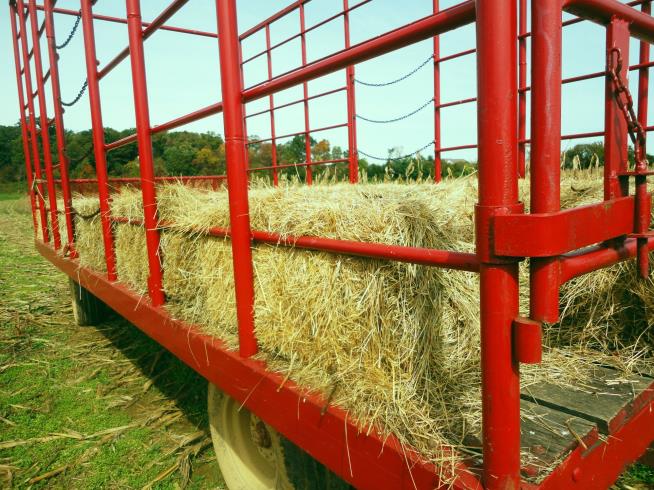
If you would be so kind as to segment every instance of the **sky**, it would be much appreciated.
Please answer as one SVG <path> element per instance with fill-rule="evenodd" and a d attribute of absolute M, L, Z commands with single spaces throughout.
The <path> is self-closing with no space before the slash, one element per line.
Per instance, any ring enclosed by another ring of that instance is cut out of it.
<path fill-rule="evenodd" d="M 151 122 L 154 126 L 221 100 L 218 48 L 217 39 L 159 30 L 145 44 Z M 368 119 L 395 119 L 420 107 L 433 97 L 433 71 L 428 64 L 406 80 L 386 87 L 356 86 L 357 114 Z M 368 154 L 385 157 L 389 148 L 397 148 L 398 154 L 408 154 L 434 140 L 434 111 L 430 105 L 413 116 L 395 123 L 379 124 L 357 120 L 358 148 Z M 432 11 L 432 0 L 373 0 L 350 13 L 351 43 L 355 44 L 429 15 Z M 563 85 L 562 133 L 597 131 L 603 127 L 603 79 Z M 563 40 L 563 76 L 568 77 L 601 70 L 604 64 L 604 28 L 585 21 L 565 28 Z M 129 59 L 125 60 L 101 81 L 102 107 L 105 126 L 121 129 L 135 126 Z M 424 62 L 432 52 L 432 40 L 427 40 L 355 66 L 356 79 L 379 84 L 400 78 Z M 15 124 L 19 117 L 8 8 L 5 0 L 0 11 L 0 124 Z M 441 66 L 441 101 L 447 102 L 476 96 L 475 55 L 444 62 Z M 476 103 L 442 109 L 442 147 L 476 143 Z M 85 79 L 81 26 L 71 43 L 61 51 L 59 64 L 63 101 L 73 99 Z M 166 24 L 216 33 L 215 0 L 191 0 Z M 342 16 L 334 21 L 307 34 L 307 53 L 309 62 L 344 48 Z M 345 92 L 310 101 L 310 125 L 315 128 L 347 122 Z M 128 44 L 126 25 L 95 21 L 98 60 L 101 67 Z M 289 4 L 292 0 L 237 0 L 239 32 L 244 31 Z M 300 42 L 296 40 L 272 51 L 273 76 L 297 67 L 301 61 Z M 441 35 L 441 56 L 475 47 L 474 25 Z M 303 107 L 298 105 L 275 112 L 277 135 L 304 131 Z M 306 26 L 310 27 L 342 9 L 341 0 L 311 0 L 306 6 Z M 89 102 L 86 94 L 76 105 L 65 110 L 65 128 L 78 131 L 90 128 Z M 271 44 L 299 32 L 299 15 L 297 11 L 271 25 Z M 340 71 L 309 83 L 309 95 L 344 86 L 346 72 Z M 268 77 L 265 56 L 244 67 L 245 87 L 253 85 Z M 223 133 L 222 116 L 217 114 L 179 129 Z M 94 13 L 125 17 L 125 3 L 121 0 L 97 0 Z M 263 138 L 271 137 L 269 115 L 248 118 L 248 133 Z M 317 139 L 327 138 L 333 145 L 347 148 L 347 130 L 342 128 L 312 134 Z M 244 59 L 265 49 L 263 31 L 244 41 L 242 46 Z M 144 21 L 153 20 L 170 0 L 141 0 Z M 56 37 L 59 43 L 66 38 L 75 21 L 73 16 L 55 15 Z M 301 98 L 302 88 L 298 86 L 275 94 L 275 105 Z M 462 150 L 443 154 L 444 158 L 476 159 L 476 150 Z M 247 105 L 246 110 L 250 114 L 269 107 L 266 98 Z M 57 7 L 79 10 L 79 0 L 58 0 Z M 638 44 L 634 40 L 630 48 L 632 64 L 637 62 Z M 51 88 L 47 83 L 48 113 L 52 115 Z M 454 5 L 459 0 L 441 0 L 441 9 Z M 630 85 L 635 94 L 637 78 L 632 71 Z M 44 35 L 41 48 L 47 65 Z M 433 153 L 433 147 L 422 152 L 424 156 Z M 563 141 L 563 149 L 576 143 Z"/>

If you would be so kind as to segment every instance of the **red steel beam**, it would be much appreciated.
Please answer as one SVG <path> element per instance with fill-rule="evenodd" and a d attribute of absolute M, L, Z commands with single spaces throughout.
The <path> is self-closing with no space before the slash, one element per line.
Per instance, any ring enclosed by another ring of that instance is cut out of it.
<path fill-rule="evenodd" d="M 562 256 L 560 262 L 560 283 L 562 284 L 574 278 L 615 264 L 630 259 L 635 258 L 637 253 L 637 240 L 634 238 L 630 238 L 616 245 L 599 245 L 587 248 L 580 251 Z M 647 246 L 649 251 L 654 250 L 654 237 L 647 240 Z"/>
<path fill-rule="evenodd" d="M 479 157 L 478 200 L 475 219 L 476 232 L 476 249 L 480 262 L 480 313 L 482 392 L 483 486 L 488 489 L 517 489 L 520 485 L 520 393 L 518 364 L 513 355 L 512 340 L 513 320 L 518 316 L 518 261 L 504 262 L 492 256 L 490 225 L 492 217 L 519 209 L 517 171 L 517 54 L 516 50 L 517 28 L 516 2 L 494 2 L 490 0 L 477 0 L 477 68 Z"/>
<path fill-rule="evenodd" d="M 346 67 L 401 48 L 471 23 L 475 21 L 475 4 L 473 0 L 468 0 L 454 6 L 379 36 L 310 63 L 305 67 L 301 67 L 281 75 L 270 81 L 260 83 L 243 91 L 242 97 L 246 103 L 263 97 L 267 95 L 334 72 Z"/>
<path fill-rule="evenodd" d="M 311 0 L 295 0 L 295 1 L 277 12 L 271 16 L 252 27 L 243 33 L 239 36 L 239 40 L 242 41 L 247 38 L 259 31 L 265 28 L 265 27 L 289 14 L 298 8 L 299 6 L 309 2 Z"/>
<path fill-rule="evenodd" d="M 614 17 L 629 24 L 629 29 L 631 36 L 650 43 L 654 42 L 654 18 L 616 0 L 563 0 L 563 8 L 568 12 L 589 20 L 605 25 L 609 25 Z"/>
<path fill-rule="evenodd" d="M 440 109 L 442 108 L 441 97 L 440 59 L 440 37 L 436 34 L 433 38 L 433 84 L 434 124 L 434 182 L 441 182 L 442 164 L 442 153 L 439 149 L 441 142 L 441 113 Z M 433 0 L 432 7 L 433 15 L 440 11 L 439 0 Z"/>
<path fill-rule="evenodd" d="M 275 121 L 275 113 L 274 94 L 270 94 L 268 97 L 269 101 L 269 109 L 268 109 L 270 121 L 271 139 L 271 153 L 272 169 L 273 185 L 276 186 L 278 185 L 277 158 L 276 128 Z M 266 62 L 267 60 L 267 68 L 268 80 L 272 79 L 272 54 L 270 50 L 270 28 L 269 24 L 266 24 L 265 29 L 265 40 L 267 48 L 268 48 Z"/>
<path fill-rule="evenodd" d="M 81 21 L 83 30 L 89 99 L 96 173 L 98 184 L 98 192 L 107 276 L 110 281 L 117 281 L 116 262 L 113 232 L 110 217 L 110 197 L 109 193 L 104 131 L 102 115 L 96 52 L 92 8 L 94 0 L 81 0 Z"/>
<path fill-rule="evenodd" d="M 74 232 L 74 221 L 72 215 L 72 200 L 71 191 L 69 183 L 68 164 L 68 159 L 66 155 L 65 128 L 64 130 L 63 112 L 61 104 L 61 95 L 58 65 L 58 56 L 56 50 L 55 26 L 54 22 L 53 9 L 55 0 L 44 0 L 45 12 L 44 10 L 49 62 L 50 68 L 48 72 L 51 77 L 51 85 L 53 100 L 55 129 L 56 133 L 56 141 L 58 152 L 58 165 L 60 174 L 68 248 L 74 254 L 73 244 L 75 235 Z"/>
<path fill-rule="evenodd" d="M 219 102 L 182 116 L 167 122 L 155 126 L 151 128 L 151 133 L 154 134 L 167 131 L 184 125 L 222 112 L 222 102 Z M 109 151 L 137 141 L 137 134 L 135 133 L 105 145 L 106 150 Z"/>
<path fill-rule="evenodd" d="M 561 0 L 550 0 L 546 2 L 538 2 L 532 5 L 532 46 L 531 147 L 530 189 L 531 199 L 530 212 L 534 215 L 547 213 L 557 213 L 560 209 L 561 90 L 562 66 L 562 34 L 561 19 L 562 11 Z M 559 302 L 558 257 L 553 257 L 534 258 L 530 262 L 530 319 L 554 323 L 558 320 Z M 509 235 L 514 243 L 532 239 L 530 235 L 524 235 L 510 231 Z M 558 228 L 547 228 L 548 236 L 561 235 Z M 542 224 L 537 227 L 539 231 L 545 229 Z M 505 238 L 501 234 L 496 238 Z"/>
<path fill-rule="evenodd" d="M 634 196 L 626 196 L 559 211 L 536 213 L 532 203 L 532 213 L 499 216 L 494 219 L 494 250 L 497 255 L 517 257 L 531 257 L 535 260 L 540 257 L 553 257 L 552 266 L 555 270 L 558 266 L 555 256 L 597 243 L 631 233 L 634 228 Z M 543 286 L 552 289 L 552 284 L 558 284 L 556 271 L 548 276 Z M 533 309 L 539 311 L 545 311 L 542 306 Z M 554 323 L 556 319 L 542 320 Z"/>
<path fill-rule="evenodd" d="M 154 163 L 151 135 L 144 50 L 143 43 L 146 32 L 141 30 L 141 17 L 140 0 L 126 0 L 130 56 L 138 143 L 140 173 L 144 220 L 144 224 L 149 273 L 147 281 L 149 296 L 153 306 L 162 305 L 165 301 L 163 289 L 163 270 L 160 249 L 160 236 L 158 228 L 158 209 L 156 197 Z M 186 1 L 174 3 L 160 16 L 146 29 L 155 29 L 164 23 L 174 12 L 175 6 L 178 10 Z"/>
<path fill-rule="evenodd" d="M 33 92 L 32 87 L 32 78 L 30 66 L 30 62 L 28 58 L 27 31 L 28 31 L 24 4 L 23 0 L 17 0 L 17 10 L 20 27 L 20 40 L 23 63 L 25 90 L 27 93 L 27 101 L 29 117 L 29 136 L 32 147 L 31 151 L 34 175 L 35 186 L 41 227 L 42 238 L 45 243 L 49 242 L 50 236 L 48 229 L 48 221 L 44 199 L 45 192 L 42 178 L 40 157 L 37 137 L 38 133 L 36 122 L 37 119 L 33 99 L 28 95 Z"/>
<path fill-rule="evenodd" d="M 628 169 L 627 151 L 628 147 L 628 129 L 626 121 L 615 97 L 616 89 L 611 78 L 607 76 L 605 84 L 605 126 L 604 143 L 605 151 L 604 174 L 604 198 L 607 200 L 627 195 L 629 191 L 627 179 L 618 175 Z M 628 78 L 630 30 L 630 25 L 625 21 L 615 17 L 610 23 L 606 31 L 607 63 L 617 63 L 616 54 L 608 55 L 609 50 L 618 49 L 622 57 L 623 63 L 619 76 L 626 82 Z M 611 68 L 607 65 L 607 71 Z"/>
<path fill-rule="evenodd" d="M 143 41 L 149 38 L 155 32 L 162 27 L 164 23 L 168 20 L 184 6 L 189 0 L 174 0 L 162 11 L 163 12 L 152 21 L 148 26 L 143 29 L 141 37 Z M 129 46 L 121 51 L 98 72 L 98 77 L 100 80 L 110 72 L 131 53 Z"/>
<path fill-rule="evenodd" d="M 251 230 L 251 237 L 253 242 L 280 246 L 293 247 L 340 254 L 378 259 L 383 259 L 471 272 L 478 272 L 480 265 L 476 254 L 427 248 L 352 241 L 310 236 L 289 236 L 267 231 Z M 183 230 L 194 236 L 203 235 L 225 238 L 232 238 L 232 232 L 229 228 L 212 227 L 208 229 L 199 228 Z M 143 220 L 123 217 L 112 217 L 112 221 L 137 226 L 143 226 Z M 158 224 L 161 229 L 173 229 L 180 232 L 180 228 L 173 223 L 163 221 Z"/>
<path fill-rule="evenodd" d="M 310 133 L 320 132 L 339 128 L 347 126 L 347 122 L 318 128 L 310 129 Z M 305 131 L 301 131 L 297 132 L 291 133 L 276 136 L 277 139 L 282 139 L 301 135 L 305 134 Z M 258 144 L 272 140 L 272 138 L 264 138 L 266 139 L 252 140 L 246 143 L 250 145 Z"/>
<path fill-rule="evenodd" d="M 217 34 L 208 32 L 171 26 L 163 25 L 159 27 L 162 31 L 163 30 L 200 36 L 204 37 L 217 38 Z M 110 16 L 99 14 L 93 14 L 93 19 L 115 23 L 127 24 L 127 19 Z M 79 16 L 79 11 L 61 8 L 54 8 L 52 12 L 59 14 L 74 16 Z M 142 27 L 145 28 L 152 24 L 147 22 L 142 22 Z M 43 10 L 45 6 L 41 5 L 36 5 L 37 10 Z"/>
<path fill-rule="evenodd" d="M 348 137 L 349 179 L 350 183 L 357 183 L 359 179 L 358 152 L 357 131 L 356 106 L 355 89 L 355 69 L 352 62 L 346 66 L 347 115 Z M 344 45 L 346 50 L 351 49 L 350 30 L 350 20 L 349 13 L 351 9 L 349 5 L 349 0 L 343 0 L 344 32 Z M 361 2 L 352 8 L 359 6 L 366 2 Z"/>
<path fill-rule="evenodd" d="M 518 108 L 518 173 L 519 177 L 524 178 L 526 174 L 526 145 L 523 141 L 526 137 L 526 94 L 523 89 L 527 84 L 527 40 L 523 35 L 527 30 L 527 0 L 519 0 L 519 30 L 518 41 L 519 51 L 518 55 L 519 57 Z"/>
<path fill-rule="evenodd" d="M 345 86 L 319 93 L 308 97 L 306 100 L 312 100 L 326 96 L 346 90 Z M 303 103 L 305 99 L 301 98 L 296 100 L 286 103 L 274 106 L 274 110 L 278 110 L 298 104 Z M 250 114 L 248 114 L 244 117 L 249 118 L 269 113 L 271 109 L 264 109 L 263 110 Z"/>
<path fill-rule="evenodd" d="M 26 177 L 28 188 L 28 194 L 30 202 L 35 238 L 38 231 L 36 199 L 34 194 L 32 169 L 30 151 L 28 141 L 28 128 L 27 121 L 25 117 L 25 95 L 23 89 L 22 77 L 20 68 L 21 64 L 20 61 L 19 42 L 20 36 L 17 32 L 16 19 L 17 13 L 15 4 L 10 4 L 10 20 L 16 77 L 18 98 L 20 113 L 20 123 L 25 165 Z"/>
<path fill-rule="evenodd" d="M 310 125 L 309 104 L 309 100 L 308 81 L 303 82 L 303 109 L 305 133 L 304 132 L 305 154 L 306 163 L 310 163 L 312 158 L 311 151 Z M 302 66 L 306 66 L 307 62 L 307 56 L 305 26 L 305 13 L 304 4 L 299 4 L 299 14 L 301 41 L 301 62 Z M 305 167 L 305 180 L 307 185 L 312 185 L 312 169 L 310 164 Z M 269 26 L 266 27 L 268 54 L 270 60 L 270 49 Z M 272 77 L 272 72 L 270 72 L 269 81 Z"/>
<path fill-rule="evenodd" d="M 247 136 L 244 129 L 244 106 L 242 98 L 243 87 L 241 72 L 240 51 L 235 0 L 216 0 L 216 9 L 218 21 L 220 68 L 226 155 L 229 204 L 232 233 L 232 252 L 239 340 L 239 352 L 242 357 L 250 357 L 258 351 L 254 328 L 254 285 L 248 198 L 247 151 Z"/>
<path fill-rule="evenodd" d="M 394 436 L 383 436 L 374 431 L 366 433 L 342 410 L 315 393 L 310 393 L 269 369 L 264 362 L 252 359 L 244 359 L 237 353 L 228 349 L 221 340 L 204 334 L 198 326 L 190 325 L 172 317 L 164 308 L 156 308 L 120 284 L 112 283 L 76 262 L 57 255 L 51 248 L 37 241 L 36 246 L 39 253 L 97 297 L 103 301 L 186 364 L 307 452 L 347 481 L 362 489 L 389 490 L 414 490 L 418 488 L 443 488 L 438 469 L 422 460 L 412 449 L 402 445 Z M 481 486 L 470 468 L 459 465 L 453 489 L 481 490 Z"/>

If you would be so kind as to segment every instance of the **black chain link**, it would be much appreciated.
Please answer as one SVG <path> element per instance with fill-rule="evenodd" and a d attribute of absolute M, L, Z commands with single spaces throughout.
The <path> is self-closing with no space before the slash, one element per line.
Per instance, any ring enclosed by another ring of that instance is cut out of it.
<path fill-rule="evenodd" d="M 67 38 L 63 43 L 59 45 L 55 45 L 55 46 L 57 50 L 64 49 L 70 42 L 73 38 L 76 32 L 80 22 L 81 18 L 81 13 L 78 13 L 76 20 L 72 28 L 72 29 Z"/>
<path fill-rule="evenodd" d="M 646 158 L 643 151 L 645 144 L 646 135 L 643 127 L 638 119 L 633 106 L 633 100 L 629 88 L 623 81 L 620 75 L 623 64 L 621 49 L 613 47 L 608 54 L 608 73 L 615 87 L 614 97 L 619 108 L 622 113 L 627 125 L 629 136 L 634 146 L 636 164 L 643 163 L 647 166 Z M 616 54 L 615 61 L 613 64 L 614 54 Z"/>
<path fill-rule="evenodd" d="M 86 90 L 88 85 L 88 80 L 85 80 L 79 92 L 73 101 L 69 102 L 64 102 L 64 101 L 60 99 L 61 104 L 64 106 L 68 107 L 72 106 L 78 102 L 81 98 Z"/>
<path fill-rule="evenodd" d="M 380 161 L 392 161 L 390 162 L 396 161 L 403 160 L 407 158 L 412 157 L 416 155 L 426 149 L 435 144 L 435 141 L 430 141 L 429 143 L 411 153 L 402 156 L 394 157 L 380 157 L 369 154 L 357 148 L 357 153 L 369 158 Z"/>
<path fill-rule="evenodd" d="M 372 87 L 382 87 L 395 84 L 400 82 L 410 77 L 416 73 L 429 63 L 433 59 L 433 55 L 430 55 L 427 59 L 418 66 L 408 73 L 401 77 L 391 81 L 387 82 L 374 83 L 372 82 L 366 82 L 355 78 L 355 82 L 361 85 Z"/>
<path fill-rule="evenodd" d="M 397 117 L 391 119 L 383 120 L 379 120 L 367 118 L 356 113 L 357 118 L 370 123 L 376 123 L 380 124 L 391 123 L 403 120 L 412 116 L 416 114 L 424 109 L 434 102 L 434 98 L 430 98 L 429 100 L 416 109 L 407 114 Z"/>

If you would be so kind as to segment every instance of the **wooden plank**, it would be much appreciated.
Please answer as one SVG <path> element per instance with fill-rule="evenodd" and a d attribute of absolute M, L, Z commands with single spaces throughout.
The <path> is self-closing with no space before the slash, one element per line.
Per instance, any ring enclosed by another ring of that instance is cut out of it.
<path fill-rule="evenodd" d="M 597 366 L 588 382 L 580 382 L 576 387 L 563 387 L 545 383 L 536 384 L 523 389 L 522 398 L 587 420 L 596 424 L 601 432 L 605 434 L 611 433 L 625 422 L 631 414 L 654 396 L 654 387 L 652 387 L 652 379 L 636 375 L 625 376 L 614 369 Z"/>
<path fill-rule="evenodd" d="M 522 461 L 522 472 L 525 477 L 538 481 L 545 476 L 576 447 L 581 443 L 585 447 L 591 445 L 596 436 L 596 425 L 588 421 L 557 410 L 522 399 L 521 404 L 521 444 L 523 456 Z"/>

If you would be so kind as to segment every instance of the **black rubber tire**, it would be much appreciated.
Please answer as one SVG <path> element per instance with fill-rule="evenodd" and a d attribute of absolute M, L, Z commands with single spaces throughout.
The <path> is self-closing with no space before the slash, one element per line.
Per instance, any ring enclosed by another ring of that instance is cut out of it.
<path fill-rule="evenodd" d="M 279 437 L 283 448 L 284 461 L 288 478 L 295 490 L 348 490 L 354 488 L 300 448 L 283 437 Z"/>
<path fill-rule="evenodd" d="M 75 322 L 78 326 L 85 326 L 96 325 L 106 319 L 109 315 L 111 311 L 103 302 L 71 278 L 69 280 L 74 318 Z"/>

